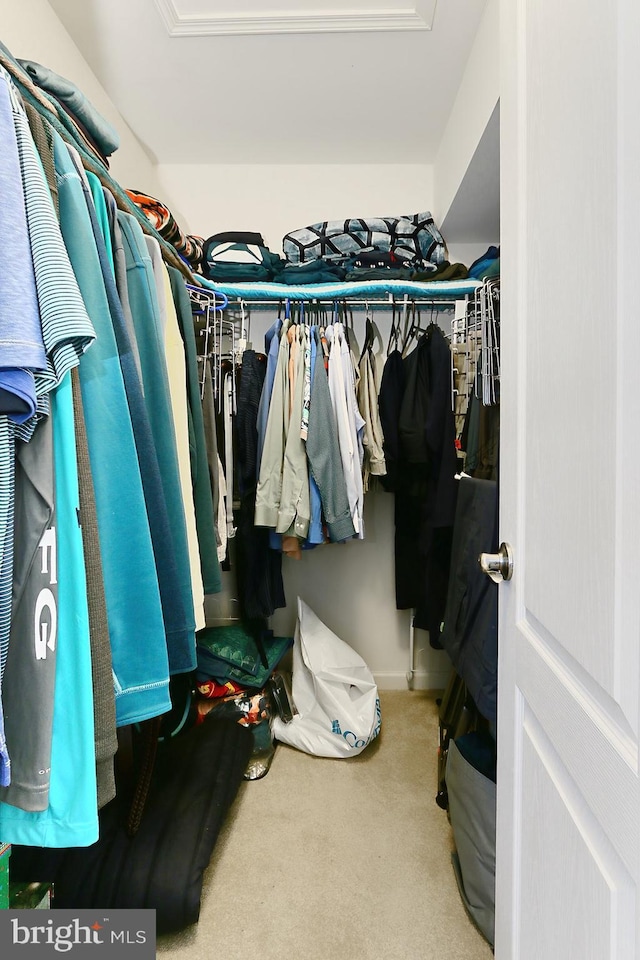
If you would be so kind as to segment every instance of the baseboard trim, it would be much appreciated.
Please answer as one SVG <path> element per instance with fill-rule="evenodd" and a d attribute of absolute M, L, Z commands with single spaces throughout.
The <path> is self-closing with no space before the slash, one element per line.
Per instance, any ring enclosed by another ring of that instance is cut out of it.
<path fill-rule="evenodd" d="M 379 690 L 442 690 L 446 687 L 450 674 L 450 670 L 415 671 L 411 685 L 408 681 L 406 672 L 374 672 L 374 678 Z"/>

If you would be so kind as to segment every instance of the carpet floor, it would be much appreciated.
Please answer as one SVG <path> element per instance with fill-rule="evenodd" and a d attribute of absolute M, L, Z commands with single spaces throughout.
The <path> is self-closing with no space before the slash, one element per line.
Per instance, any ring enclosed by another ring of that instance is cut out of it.
<path fill-rule="evenodd" d="M 205 877 L 199 923 L 183 932 L 158 937 L 157 954 L 167 960 L 244 960 L 248 957 L 275 960 L 489 960 L 493 952 L 468 917 L 458 892 L 451 863 L 452 837 L 446 813 L 436 805 L 438 722 L 435 695 L 420 691 L 381 692 L 382 725 L 380 737 L 359 756 L 342 761 L 316 758 L 279 744 L 270 770 L 264 779 L 243 783 L 221 834 Z"/>

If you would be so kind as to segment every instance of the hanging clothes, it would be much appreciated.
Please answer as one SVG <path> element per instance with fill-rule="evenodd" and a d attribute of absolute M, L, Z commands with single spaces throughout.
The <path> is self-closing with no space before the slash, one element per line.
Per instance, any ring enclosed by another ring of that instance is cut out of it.
<path fill-rule="evenodd" d="M 378 392 L 375 356 L 373 352 L 373 327 L 368 316 L 366 322 L 365 345 L 359 362 L 359 379 L 357 389 L 357 400 L 364 424 L 363 444 L 364 448 L 363 479 L 364 493 L 369 489 L 369 480 L 371 476 L 385 477 L 387 472 L 384 451 L 384 439 L 378 405 Z"/>
<path fill-rule="evenodd" d="M 401 457 L 399 431 L 400 412 L 405 388 L 405 371 L 402 354 L 398 349 L 394 349 L 388 356 L 383 369 L 378 400 L 378 406 L 382 431 L 384 439 L 383 446 L 386 470 L 386 475 L 382 478 L 381 482 L 385 490 L 392 493 L 397 489 L 398 471 Z"/>
<path fill-rule="evenodd" d="M 303 411 L 303 423 L 301 427 L 301 435 L 305 441 L 307 457 L 309 461 L 309 483 L 310 519 L 308 535 L 303 547 L 310 549 L 325 542 L 325 534 L 322 516 L 322 501 L 319 488 L 312 471 L 308 445 L 308 439 L 312 384 L 317 352 L 317 325 L 310 329 L 308 358 L 305 355 L 305 405 Z"/>
<path fill-rule="evenodd" d="M 10 273 L 0 286 L 0 692 L 6 680 L 7 724 L 0 708 L 0 837 L 15 845 L 74 847 L 95 843 L 98 831 L 97 811 L 115 797 L 116 725 L 141 721 L 170 711 L 169 674 L 195 668 L 195 626 L 203 626 L 204 573 L 210 590 L 220 589 L 219 564 L 207 551 L 206 495 L 193 507 L 200 465 L 192 477 L 180 472 L 177 452 L 189 453 L 189 432 L 199 438 L 198 403 L 188 409 L 185 371 L 193 373 L 195 354 L 191 314 L 179 334 L 173 294 L 184 307 L 182 274 L 173 289 L 155 241 L 143 235 L 137 218 L 120 211 L 102 182 L 113 183 L 96 164 L 99 177 L 83 169 L 91 146 L 83 126 L 21 76 L 20 87 L 29 98 L 30 127 L 22 100 L 6 71 L 0 68 L 0 132 L 5 146 L 0 157 L 0 247 L 7 238 Z M 176 332 L 184 366 L 173 380 L 175 394 L 182 379 L 182 407 L 171 396 L 165 346 Z M 194 547 L 198 557 L 201 622 L 197 623 L 197 577 L 192 578 Z M 20 75 L 10 54 L 0 58 Z M 67 132 L 78 150 L 64 142 Z"/>
<path fill-rule="evenodd" d="M 160 510 L 151 527 L 162 602 L 171 674 L 195 670 L 196 661 L 193 601 L 186 527 L 181 489 L 165 359 L 159 331 L 159 312 L 152 265 L 141 229 L 135 220 L 121 211 L 118 216 L 123 236 L 127 266 L 127 284 L 142 368 L 142 390 L 161 483 Z M 165 516 L 166 522 L 161 529 L 156 523 Z"/>
<path fill-rule="evenodd" d="M 254 525 L 254 520 L 258 474 L 258 413 L 265 386 L 267 362 L 251 349 L 246 349 L 242 356 L 237 415 L 237 472 L 240 501 L 237 513 L 237 579 L 241 615 L 245 621 L 266 620 L 277 609 L 286 605 L 282 576 L 282 553 L 269 548 L 269 530 Z"/>
<path fill-rule="evenodd" d="M 196 631 L 205 627 L 203 578 L 200 560 L 200 555 L 193 488 L 190 467 L 189 422 L 189 408 L 185 387 L 187 380 L 185 352 L 178 323 L 169 274 L 163 263 L 160 278 L 163 285 L 164 321 L 163 336 L 163 348 L 166 361 L 171 410 L 175 432 L 180 487 L 181 487 L 187 536 L 195 627 Z"/>
<path fill-rule="evenodd" d="M 288 414 L 290 401 L 288 369 L 289 361 L 289 345 L 287 333 L 291 323 L 286 319 L 281 326 L 278 354 L 264 440 L 256 498 L 255 521 L 256 525 L 276 529 L 282 493 L 282 479 L 285 445 L 285 413 Z"/>
<path fill-rule="evenodd" d="M 93 684 L 97 803 L 99 810 L 113 799 L 116 793 L 114 758 L 118 749 L 115 698 L 113 683 L 113 667 L 103 575 L 94 487 L 91 471 L 87 435 L 78 369 L 71 370 L 77 458 L 82 533 L 86 576 Z"/>
<path fill-rule="evenodd" d="M 305 353 L 310 331 L 306 324 L 299 324 L 288 328 L 291 335 L 289 357 L 289 396 L 288 415 L 285 407 L 284 428 L 285 442 L 280 501 L 275 532 L 283 534 L 283 551 L 295 553 L 300 550 L 298 541 L 306 539 L 309 527 L 310 513 L 309 485 L 306 450 L 301 432 L 304 404 L 305 378 Z M 287 538 L 292 538 L 293 542 L 287 542 Z"/>
<path fill-rule="evenodd" d="M 455 442 L 455 425 L 451 403 L 451 361 L 449 344 L 438 325 L 432 324 L 413 350 L 403 361 L 396 350 L 391 353 L 386 363 L 380 405 L 385 432 L 385 453 L 389 466 L 389 479 L 395 489 L 395 558 L 396 604 L 398 609 L 415 608 L 414 625 L 429 631 L 431 645 L 438 648 L 440 631 L 446 601 L 453 521 L 455 513 L 457 460 Z M 395 424 L 391 417 L 396 410 L 399 416 Z"/>
<path fill-rule="evenodd" d="M 11 783 L 0 791 L 0 799 L 27 810 L 44 810 L 48 805 L 49 775 L 43 773 L 50 769 L 56 662 L 56 642 L 55 611 L 59 608 L 58 591 L 55 492 L 52 421 L 49 415 L 40 421 L 29 443 L 17 443 L 15 469 L 13 598 L 11 614 L 11 634 L 3 680 L 3 705 L 6 712 L 5 733 L 11 756 Z M 32 635 L 34 618 L 39 610 L 51 618 L 50 628 L 44 627 L 43 642 L 34 652 L 33 644 L 23 639 Z"/>
<path fill-rule="evenodd" d="M 129 298 L 127 283 L 127 269 L 123 237 L 118 218 L 118 210 L 115 198 L 108 190 L 102 188 L 108 216 L 108 235 L 106 227 L 103 231 L 104 236 L 110 236 L 111 242 L 107 244 L 107 253 L 113 258 L 113 267 L 117 292 L 123 319 L 129 338 L 133 358 L 140 381 L 142 380 L 142 369 Z"/>
<path fill-rule="evenodd" d="M 40 161 L 35 150 L 25 113 L 4 71 L 0 70 L 0 115 L 7 146 L 7 162 L 14 166 L 4 168 L 12 177 L 13 188 L 20 199 L 28 227 L 29 248 L 19 244 L 16 252 L 28 256 L 28 266 L 21 269 L 16 263 L 16 278 L 25 277 L 25 332 L 14 339 L 12 352 L 2 352 L 14 362 L 20 352 L 27 366 L 35 365 L 34 387 L 38 397 L 37 413 L 19 426 L 6 415 L 0 416 L 0 450 L 2 482 L 0 486 L 0 690 L 10 647 L 14 558 L 17 571 L 35 571 L 24 552 L 30 549 L 30 539 L 14 541 L 15 476 L 16 442 L 29 443 L 33 438 L 38 421 L 49 414 L 49 393 L 57 387 L 95 339 L 95 332 L 82 301 L 62 238 Z M 35 756 L 22 751 L 19 762 L 19 776 L 24 776 L 24 793 L 14 787 L 13 797 L 39 803 L 47 791 L 47 777 L 42 775 L 34 781 L 32 774 Z M 24 514 L 38 516 L 38 471 L 50 469 L 27 457 L 22 466 L 23 487 L 19 495 L 28 497 L 21 507 Z M 52 663 L 44 664 L 44 670 L 21 650 L 14 650 L 14 656 L 33 677 L 33 693 L 50 688 Z M 0 786 L 10 786 L 10 741 L 6 741 L 2 713 L 0 709 Z M 40 759 L 51 741 L 50 713 L 44 705 L 41 724 L 31 744 Z M 28 698 L 18 708 L 15 720 L 32 724 L 32 716 L 24 717 L 24 708 L 30 706 L 38 712 L 40 705 Z M 30 288 L 29 277 L 34 279 L 37 298 L 37 314 L 29 316 Z M 2 284 L 6 304 L 12 293 L 12 284 Z M 3 195 L 3 209 L 10 212 L 15 207 Z M 14 633 L 15 642 L 23 645 L 27 634 Z M 50 464 L 53 453 L 50 446 L 42 450 Z M 17 307 L 10 316 L 23 318 L 22 307 Z M 20 736 L 16 727 L 10 737 Z M 48 655 L 53 659 L 53 650 L 49 648 Z M 32 597 L 34 590 L 25 586 Z"/>
<path fill-rule="evenodd" d="M 0 287 L 0 348 L 3 367 L 11 373 L 21 367 L 44 371 L 46 362 L 24 198 L 23 179 L 13 113 L 17 106 L 5 71 L 0 68 L 0 133 L 4 149 L 0 153 L 0 252 L 5 269 Z M 14 420 L 10 416 L 13 406 L 11 402 L 13 392 L 3 369 L 0 373 L 0 382 L 10 395 L 0 418 L 0 692 L 8 652 L 11 623 L 11 602 L 14 556 L 13 541 L 15 486 L 15 447 Z M 10 764 L 5 738 L 2 704 L 0 700 L 0 787 L 10 783 Z M 35 404 L 35 377 L 31 405 Z"/>
<path fill-rule="evenodd" d="M 359 539 L 364 539 L 363 509 L 364 495 L 362 476 L 362 463 L 360 456 L 364 423 L 355 403 L 355 390 L 352 371 L 350 353 L 342 323 L 337 323 L 326 329 L 327 336 L 330 346 L 328 370 L 330 395 L 337 427 L 342 464 L 346 483 L 353 526 Z"/>
<path fill-rule="evenodd" d="M 497 480 L 498 466 L 500 411 L 499 404 L 485 406 L 473 392 L 469 404 L 461 438 L 462 449 L 466 452 L 465 465 L 465 472 L 478 479 Z"/>
<path fill-rule="evenodd" d="M 236 533 L 233 515 L 235 492 L 234 459 L 234 405 L 235 387 L 234 380 L 236 371 L 232 368 L 224 373 L 222 386 L 223 398 L 222 410 L 223 416 L 222 420 L 224 441 L 225 467 L 224 471 L 226 492 L 227 540 L 234 538 Z"/>
<path fill-rule="evenodd" d="M 280 340 L 275 342 L 276 326 L 271 330 L 265 380 L 258 413 L 258 451 L 261 443 L 260 424 L 265 422 L 264 412 L 268 405 L 256 501 L 255 523 L 283 535 L 282 550 L 292 556 L 301 557 L 300 550 L 325 542 L 324 523 L 330 540 L 344 540 L 355 535 L 356 530 L 350 508 L 336 416 L 334 411 L 319 330 L 287 319 L 280 325 Z M 362 422 L 356 403 L 353 373 L 346 338 L 341 342 L 338 337 L 334 357 L 335 395 L 343 415 L 343 431 L 354 452 L 352 487 L 357 488 L 357 473 L 362 483 L 357 432 Z M 355 513 L 361 530 L 362 495 Z M 357 492 L 353 502 L 358 505 Z"/>
<path fill-rule="evenodd" d="M 159 715 L 169 709 L 167 648 L 156 566 L 140 462 L 135 438 L 136 430 L 149 432 L 142 399 L 133 410 L 130 405 L 136 394 L 136 372 L 123 323 L 118 347 L 114 326 L 121 317 L 117 295 L 109 299 L 88 208 L 77 171 L 61 138 L 55 133 L 55 156 L 59 179 L 61 227 L 89 313 L 95 323 L 98 336 L 93 350 L 86 353 L 80 366 L 80 378 L 99 522 L 106 598 L 114 664 L 118 724 L 134 722 Z M 122 537 L 122 522 L 126 516 L 127 538 Z M 117 508 L 114 512 L 114 490 L 117 490 Z"/>
<path fill-rule="evenodd" d="M 191 469 L 202 574 L 205 595 L 220 592 L 222 584 L 216 544 L 213 501 L 209 474 L 198 369 L 197 352 L 190 300 L 182 275 L 174 268 L 168 267 L 174 302 L 185 353 L 187 372 L 187 390 L 190 418 Z"/>
<path fill-rule="evenodd" d="M 224 479 L 221 461 L 218 452 L 218 444 L 214 394 L 211 365 L 208 357 L 198 357 L 199 380 L 201 384 L 201 390 L 203 425 L 214 515 L 214 525 L 218 560 L 222 563 L 226 556 L 227 534 L 227 522 L 225 501 L 226 493 L 226 485 L 223 493 L 221 486 Z"/>
<path fill-rule="evenodd" d="M 88 609 L 81 532 L 78 524 L 79 498 L 70 374 L 67 374 L 51 396 L 51 413 L 54 435 L 55 498 L 57 515 L 57 568 L 59 572 L 56 641 L 57 653 L 48 808 L 36 812 L 24 810 L 0 801 L 0 834 L 8 843 L 40 846 L 88 846 L 98 839 L 98 822 L 91 662 Z"/>
<path fill-rule="evenodd" d="M 281 318 L 277 318 L 265 334 L 265 349 L 267 356 L 267 364 L 263 388 L 258 409 L 257 422 L 257 450 L 256 455 L 257 465 L 257 475 L 259 475 L 271 399 L 278 358 L 279 342 L 282 326 Z"/>

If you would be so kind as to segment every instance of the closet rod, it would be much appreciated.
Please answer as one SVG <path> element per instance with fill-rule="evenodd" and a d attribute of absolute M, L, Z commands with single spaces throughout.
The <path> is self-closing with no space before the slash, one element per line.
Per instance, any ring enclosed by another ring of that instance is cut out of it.
<path fill-rule="evenodd" d="M 366 299 L 354 299 L 348 296 L 341 297 L 316 299 L 312 297 L 304 300 L 289 300 L 291 304 L 300 303 L 319 304 L 326 304 L 332 306 L 336 304 L 346 304 L 350 306 L 359 305 L 364 307 L 389 308 L 402 305 L 403 300 L 390 300 L 374 297 Z M 286 297 L 261 300 L 240 298 L 230 299 L 229 306 L 239 306 L 243 302 L 245 307 L 258 306 L 272 306 L 285 303 L 289 298 Z M 441 306 L 453 310 L 455 306 L 455 300 L 434 298 L 426 299 L 415 299 L 408 295 L 408 303 L 418 305 Z M 467 300 L 469 296 L 465 294 L 458 299 Z"/>

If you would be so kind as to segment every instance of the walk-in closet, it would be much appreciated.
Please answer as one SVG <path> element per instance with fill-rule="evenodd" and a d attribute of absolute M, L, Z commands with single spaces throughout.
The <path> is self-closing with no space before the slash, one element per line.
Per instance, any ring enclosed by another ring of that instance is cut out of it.
<path fill-rule="evenodd" d="M 637 181 L 640 20 L 625 0 L 609 5 L 479 0 L 264 6 L 252 0 L 0 0 L 0 954 L 13 958 L 25 944 L 61 951 L 101 944 L 173 960 L 215 957 L 484 960 L 638 960 L 640 682 L 637 494 L 640 466 L 632 436 L 640 414 L 634 358 Z"/>

